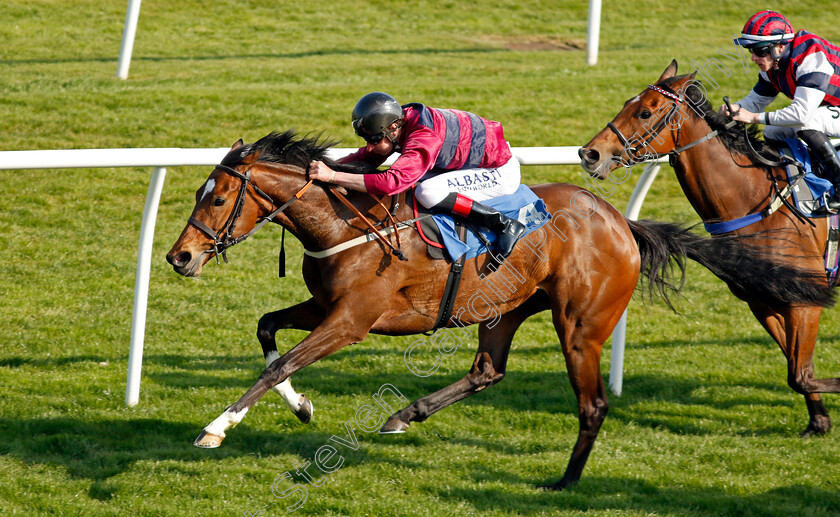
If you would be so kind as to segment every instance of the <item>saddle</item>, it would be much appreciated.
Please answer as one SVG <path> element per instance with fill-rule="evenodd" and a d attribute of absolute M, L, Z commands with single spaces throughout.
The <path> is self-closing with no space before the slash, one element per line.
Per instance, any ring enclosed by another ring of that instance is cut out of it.
<path fill-rule="evenodd" d="M 834 192 L 834 188 L 831 182 L 823 178 L 823 166 L 802 141 L 797 139 L 788 139 L 777 145 L 777 148 L 781 155 L 787 157 L 785 169 L 788 181 L 792 186 L 791 190 L 794 204 L 804 216 L 811 218 L 818 217 L 827 217 L 823 215 L 815 215 L 812 211 L 824 205 Z"/>
<path fill-rule="evenodd" d="M 419 205 L 412 196 L 412 202 L 415 218 L 419 219 L 417 228 L 419 233 L 429 247 L 429 253 L 439 255 L 443 250 L 450 260 L 457 261 L 463 256 L 469 259 L 488 252 L 498 237 L 495 232 L 473 225 L 461 218 L 454 217 L 450 214 L 431 212 Z M 548 212 L 543 201 L 527 185 L 520 185 L 514 193 L 493 198 L 482 202 L 509 217 L 518 220 L 527 227 L 522 237 L 540 228 L 550 220 L 551 216 Z M 461 237 L 461 226 L 467 226 L 466 238 Z"/>

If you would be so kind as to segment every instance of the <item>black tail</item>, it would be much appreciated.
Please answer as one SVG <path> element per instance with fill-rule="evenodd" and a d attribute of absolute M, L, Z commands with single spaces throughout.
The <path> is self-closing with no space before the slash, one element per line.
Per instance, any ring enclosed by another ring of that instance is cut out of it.
<path fill-rule="evenodd" d="M 804 270 L 769 260 L 758 248 L 749 244 L 744 237 L 735 236 L 710 239 L 694 234 L 688 229 L 675 224 L 648 220 L 634 221 L 627 219 L 629 226 L 638 243 L 641 257 L 641 272 L 648 278 L 650 294 L 656 291 L 673 309 L 668 296 L 669 291 L 678 292 L 682 286 L 685 275 L 685 257 L 701 264 L 726 283 L 736 296 L 748 302 L 756 301 L 773 306 L 796 305 L 811 305 L 830 307 L 835 303 L 834 295 L 826 280 L 825 275 Z M 671 280 L 675 266 L 680 272 L 680 282 L 676 284 Z"/>

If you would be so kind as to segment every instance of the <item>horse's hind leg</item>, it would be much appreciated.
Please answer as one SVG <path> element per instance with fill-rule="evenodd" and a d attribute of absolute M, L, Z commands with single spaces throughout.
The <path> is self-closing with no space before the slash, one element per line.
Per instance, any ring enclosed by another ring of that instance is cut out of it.
<path fill-rule="evenodd" d="M 635 287 L 637 277 L 633 274 L 632 261 L 628 261 L 624 270 L 614 269 L 612 277 L 600 284 L 593 282 L 585 289 L 579 285 L 574 289 L 558 285 L 552 304 L 552 314 L 554 325 L 562 347 L 569 379 L 578 403 L 579 433 L 564 475 L 559 482 L 541 487 L 546 489 L 563 490 L 579 480 L 609 408 L 608 401 L 600 369 L 600 360 L 602 347 L 622 315 L 629 302 Z M 572 293 L 567 300 L 567 293 Z"/>
<path fill-rule="evenodd" d="M 493 327 L 489 329 L 483 322 L 479 327 L 479 345 L 473 365 L 465 377 L 443 389 L 415 401 L 405 408 L 392 415 L 380 430 L 381 434 L 403 433 L 412 421 L 422 422 L 431 415 L 456 402 L 472 395 L 502 380 L 505 373 L 507 359 L 513 336 L 524 320 L 536 313 L 548 308 L 547 298 L 541 290 L 517 308 L 503 315 Z"/>
<path fill-rule="evenodd" d="M 608 401 L 600 369 L 600 358 L 602 345 L 606 338 L 597 332 L 592 336 L 587 335 L 591 329 L 579 327 L 567 336 L 563 335 L 568 328 L 568 323 L 559 323 L 556 315 L 555 322 L 563 349 L 568 375 L 578 402 L 579 433 L 565 472 L 560 481 L 541 487 L 546 489 L 557 490 L 565 489 L 579 480 L 609 408 Z M 570 322 L 573 327 L 581 322 Z M 605 324 L 603 328 L 609 327 Z"/>
<path fill-rule="evenodd" d="M 281 329 L 294 329 L 311 331 L 324 320 L 324 311 L 310 298 L 306 302 L 284 309 L 266 314 L 259 320 L 257 335 L 262 347 L 267 367 L 280 357 L 276 344 L 276 332 Z M 311 401 L 302 393 L 298 394 L 293 388 L 290 377 L 271 388 L 281 396 L 289 408 L 302 423 L 309 423 L 314 412 L 314 407 Z"/>
<path fill-rule="evenodd" d="M 787 309 L 784 314 L 762 304 L 750 303 L 750 309 L 765 329 L 777 343 L 786 357 L 788 364 L 788 384 L 796 391 L 804 395 L 809 415 L 809 424 L 800 436 L 808 436 L 814 434 L 826 434 L 832 428 L 831 419 L 819 393 L 810 390 L 816 387 L 823 388 L 830 387 L 835 389 L 821 389 L 820 391 L 838 391 L 831 384 L 837 385 L 837 379 L 829 379 L 817 380 L 813 379 L 813 354 L 816 343 L 819 320 L 822 309 L 818 307 L 800 307 Z"/>

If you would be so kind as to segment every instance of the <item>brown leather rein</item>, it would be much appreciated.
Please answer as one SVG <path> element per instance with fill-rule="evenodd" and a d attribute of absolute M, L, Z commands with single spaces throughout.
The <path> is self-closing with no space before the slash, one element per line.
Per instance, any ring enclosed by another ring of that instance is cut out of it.
<path fill-rule="evenodd" d="M 374 224 L 369 221 L 344 195 L 331 185 L 330 192 L 367 225 L 370 230 L 376 235 L 378 239 L 393 250 L 395 255 L 401 260 L 406 261 L 408 260 L 401 248 L 401 242 L 397 225 L 398 223 L 392 214 L 384 205 L 381 199 L 377 199 L 371 194 L 369 194 L 386 213 L 390 223 L 394 229 L 394 233 L 397 243 L 396 247 L 376 228 Z"/>
<path fill-rule="evenodd" d="M 219 163 L 216 168 L 242 180 L 242 184 L 238 193 L 233 210 L 225 223 L 220 230 L 216 231 L 194 217 L 188 218 L 188 223 L 193 225 L 213 240 L 213 250 L 218 264 L 220 254 L 227 264 L 226 250 L 251 236 L 264 225 L 272 220 L 295 201 L 301 198 L 315 180 L 310 179 L 288 200 L 265 217 L 248 232 L 238 237 L 233 237 L 236 223 L 241 215 L 248 186 L 250 185 L 257 194 L 270 202 L 275 207 L 274 200 L 254 183 L 251 177 L 251 166 L 243 173 L 231 167 Z M 329 191 L 362 220 L 369 229 L 375 234 L 376 238 L 392 249 L 397 257 L 401 260 L 408 260 L 401 249 L 401 243 L 398 228 L 398 222 L 380 200 L 371 195 L 378 205 L 384 209 L 393 228 L 397 243 L 396 247 L 342 194 L 338 191 L 334 185 L 329 185 Z"/>

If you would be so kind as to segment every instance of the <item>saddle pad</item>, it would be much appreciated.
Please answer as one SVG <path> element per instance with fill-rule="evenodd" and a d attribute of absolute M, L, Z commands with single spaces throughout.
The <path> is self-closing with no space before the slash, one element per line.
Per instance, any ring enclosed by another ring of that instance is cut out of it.
<path fill-rule="evenodd" d="M 815 175 L 812 169 L 811 160 L 807 146 L 801 141 L 797 139 L 788 139 L 784 141 L 787 146 L 780 146 L 780 151 L 800 163 L 797 164 L 788 164 L 785 168 L 787 176 L 789 182 L 793 182 L 792 195 L 795 205 L 806 217 L 825 217 L 825 215 L 812 215 L 815 209 L 825 204 L 826 198 L 833 194 L 833 186 L 829 181 Z M 802 165 L 801 170 L 797 165 Z M 805 174 L 800 176 L 801 171 Z"/>
<path fill-rule="evenodd" d="M 543 226 L 552 217 L 546 209 L 545 204 L 527 185 L 520 185 L 517 191 L 509 195 L 501 196 L 482 202 L 484 205 L 494 208 L 507 216 L 518 220 L 526 226 L 526 230 L 522 237 Z M 466 260 L 487 252 L 485 245 L 472 231 L 468 232 L 466 242 L 462 242 L 459 238 L 455 226 L 455 222 L 452 216 L 447 214 L 434 214 L 433 218 L 438 227 L 447 253 L 452 261 L 457 260 L 466 253 Z M 491 231 L 481 231 L 483 237 L 492 244 L 498 239 L 497 235 Z"/>

